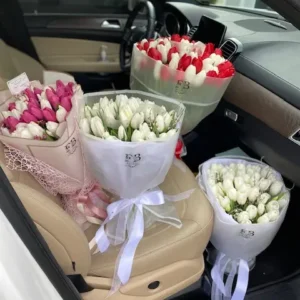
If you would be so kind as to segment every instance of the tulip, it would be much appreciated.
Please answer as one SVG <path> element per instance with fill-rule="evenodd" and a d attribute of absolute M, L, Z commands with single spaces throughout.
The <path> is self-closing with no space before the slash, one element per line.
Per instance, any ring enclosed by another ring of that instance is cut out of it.
<path fill-rule="evenodd" d="M 10 104 L 9 102 L 8 110 L 11 111 L 14 109 L 16 109 L 16 103 L 15 102 L 11 102 Z"/>
<path fill-rule="evenodd" d="M 272 183 L 276 181 L 277 181 L 277 179 L 275 175 L 273 174 L 275 173 L 270 172 L 267 177 L 268 181 L 269 179 L 271 183 L 272 181 Z"/>
<path fill-rule="evenodd" d="M 249 183 L 251 179 L 251 178 L 248 174 L 244 174 L 242 178 L 243 178 L 244 183 L 250 184 Z"/>
<path fill-rule="evenodd" d="M 63 88 L 64 90 L 65 86 L 64 84 L 61 80 L 57 80 L 56 83 L 56 88 L 58 89 L 59 88 Z"/>
<path fill-rule="evenodd" d="M 58 109 L 56 112 L 56 118 L 59 123 L 64 122 L 66 118 L 67 114 L 67 113 L 66 109 L 62 106 L 61 107 L 59 104 Z"/>
<path fill-rule="evenodd" d="M 12 116 L 12 113 L 9 111 L 3 111 L 1 112 L 4 118 L 8 118 L 8 117 Z"/>
<path fill-rule="evenodd" d="M 203 67 L 203 63 L 201 58 L 193 58 L 192 63 L 193 66 L 195 66 L 196 70 L 197 75 L 200 71 L 201 71 Z"/>
<path fill-rule="evenodd" d="M 185 54 L 190 52 L 191 48 L 191 45 L 189 41 L 187 40 L 181 40 L 179 47 L 180 51 L 179 51 L 181 56 Z"/>
<path fill-rule="evenodd" d="M 57 122 L 49 121 L 45 123 L 47 124 L 46 125 L 47 131 L 51 133 L 51 136 L 55 135 L 59 124 Z"/>
<path fill-rule="evenodd" d="M 142 132 L 144 137 L 147 137 L 150 133 L 151 131 L 147 123 L 146 122 L 142 124 L 139 126 L 140 133 L 141 132 Z"/>
<path fill-rule="evenodd" d="M 223 207 L 226 212 L 230 212 L 231 209 L 230 200 L 229 198 L 225 196 L 226 197 L 221 197 L 220 200 L 220 205 Z"/>
<path fill-rule="evenodd" d="M 257 199 L 260 193 L 259 194 L 259 189 L 258 187 L 254 187 L 250 189 L 248 195 L 248 200 L 251 202 L 255 202 Z"/>
<path fill-rule="evenodd" d="M 18 137 L 28 139 L 33 139 L 34 137 L 32 133 L 30 132 L 28 128 L 22 128 L 22 129 L 18 135 Z"/>
<path fill-rule="evenodd" d="M 43 120 L 44 118 L 42 110 L 39 108 L 34 106 L 28 105 L 28 109 L 31 114 L 37 118 L 37 120 Z"/>
<path fill-rule="evenodd" d="M 166 113 L 163 115 L 164 125 L 167 130 L 170 126 L 173 119 L 171 115 L 169 113 Z"/>
<path fill-rule="evenodd" d="M 172 59 L 171 59 L 169 64 L 169 68 L 176 70 L 178 68 L 178 64 L 180 59 L 180 57 L 178 53 L 173 53 L 172 55 Z"/>
<path fill-rule="evenodd" d="M 203 64 L 203 68 L 207 73 L 210 69 L 211 71 L 213 67 L 213 60 L 209 58 L 204 59 L 202 62 Z"/>
<path fill-rule="evenodd" d="M 85 118 L 87 118 L 89 121 L 92 117 L 92 110 L 90 106 L 86 105 L 85 104 L 84 110 L 84 114 Z"/>
<path fill-rule="evenodd" d="M 117 116 L 118 111 L 118 107 L 116 103 L 113 101 L 111 101 L 108 106 L 108 107 L 114 118 L 118 117 Z"/>
<path fill-rule="evenodd" d="M 158 45 L 157 46 L 157 50 L 160 52 L 162 61 L 163 63 L 167 63 L 168 59 L 168 55 L 167 48 L 165 45 L 160 44 Z"/>
<path fill-rule="evenodd" d="M 271 196 L 267 193 L 265 193 L 261 194 L 257 199 L 257 202 L 260 203 L 264 204 L 264 205 L 270 200 Z"/>
<path fill-rule="evenodd" d="M 105 131 L 103 123 L 101 119 L 97 116 L 92 118 L 91 119 L 91 124 L 90 122 L 92 133 L 97 137 L 104 137 L 104 133 Z"/>
<path fill-rule="evenodd" d="M 90 113 L 92 117 L 99 116 L 100 116 L 100 103 L 95 103 L 89 112 L 90 112 Z"/>
<path fill-rule="evenodd" d="M 194 65 L 190 65 L 186 68 L 185 75 L 185 80 L 189 82 L 192 82 L 193 81 L 196 74 L 196 67 Z"/>
<path fill-rule="evenodd" d="M 266 178 L 271 171 L 271 170 L 269 166 L 264 166 L 266 167 L 262 168 L 261 172 L 261 176 L 262 178 Z"/>
<path fill-rule="evenodd" d="M 271 210 L 273 211 L 269 211 L 267 214 L 270 222 L 276 221 L 279 217 L 279 210 Z"/>
<path fill-rule="evenodd" d="M 4 121 L 4 123 L 6 126 L 11 132 L 16 130 L 16 126 L 19 124 L 19 120 L 14 117 L 11 116 L 7 117 Z"/>
<path fill-rule="evenodd" d="M 138 129 L 140 126 L 144 121 L 144 113 L 142 112 L 140 113 L 138 113 L 134 114 L 131 120 L 131 127 L 134 129 Z"/>
<path fill-rule="evenodd" d="M 157 138 L 154 132 L 149 132 L 147 136 L 145 136 L 146 140 L 151 140 L 149 141 L 157 140 Z"/>
<path fill-rule="evenodd" d="M 118 138 L 123 141 L 127 141 L 127 134 L 125 129 L 124 126 L 120 125 L 122 126 L 119 126 L 118 133 Z"/>
<path fill-rule="evenodd" d="M 27 128 L 29 131 L 33 136 L 35 138 L 41 139 L 44 138 L 45 134 L 45 130 L 37 124 L 33 122 L 30 122 L 27 126 Z"/>
<path fill-rule="evenodd" d="M 241 205 L 244 205 L 247 201 L 247 196 L 248 196 L 247 192 L 242 192 L 238 191 L 237 194 L 237 203 Z"/>
<path fill-rule="evenodd" d="M 127 104 L 129 100 L 127 96 L 125 95 L 120 94 L 122 95 L 117 95 L 116 97 L 116 101 L 115 101 L 119 107 L 120 108 L 126 104 Z M 106 98 L 105 100 L 102 100 L 102 102 L 104 101 L 105 104 L 106 102 L 106 99 L 107 99 L 108 102 L 109 100 L 108 101 L 107 97 L 104 97 Z M 101 101 L 100 103 L 101 106 Z"/>
<path fill-rule="evenodd" d="M 105 107 L 102 114 L 103 114 L 103 120 L 106 126 L 113 129 L 118 129 L 120 125 L 120 121 L 116 120 L 113 113 L 112 112 L 109 106 Z M 101 114 L 101 111 L 100 112 Z"/>
<path fill-rule="evenodd" d="M 30 101 L 29 100 L 29 97 L 28 99 L 27 95 L 22 94 L 24 95 L 19 95 L 18 97 L 19 101 L 26 102 Z"/>
<path fill-rule="evenodd" d="M 85 133 L 90 134 L 91 132 L 90 124 L 88 119 L 86 118 L 84 118 L 80 120 L 79 125 L 80 129 Z"/>
<path fill-rule="evenodd" d="M 150 49 L 149 47 L 148 53 L 147 51 L 148 56 L 155 60 L 161 61 L 162 60 L 162 56 L 160 52 L 156 49 L 152 47 Z"/>
<path fill-rule="evenodd" d="M 172 34 L 171 37 L 171 41 L 180 42 L 181 40 L 181 38 L 179 34 Z"/>
<path fill-rule="evenodd" d="M 234 185 L 237 190 L 241 189 L 240 188 L 244 183 L 243 178 L 239 176 L 237 177 L 235 177 L 234 180 Z"/>
<path fill-rule="evenodd" d="M 160 135 L 159 133 L 159 138 L 157 139 L 164 141 L 168 139 L 168 137 L 167 133 L 161 133 Z"/>
<path fill-rule="evenodd" d="M 261 179 L 259 183 L 259 187 L 260 191 L 264 192 L 264 191 L 268 190 L 269 187 L 271 183 L 270 180 L 266 179 Z"/>
<path fill-rule="evenodd" d="M 29 98 L 27 99 L 33 99 L 37 100 L 37 96 L 35 95 L 31 89 L 27 88 L 24 90 L 25 95 Z"/>
<path fill-rule="evenodd" d="M 249 214 L 247 211 L 243 211 L 241 212 L 237 215 L 237 222 L 241 224 L 245 224 L 249 219 L 250 221 Z"/>
<path fill-rule="evenodd" d="M 247 167 L 246 172 L 249 176 L 252 176 L 254 174 L 254 170 L 252 168 L 248 168 Z"/>
<path fill-rule="evenodd" d="M 128 104 L 131 109 L 134 114 L 139 107 L 141 102 L 142 101 L 138 98 L 131 97 L 128 101 Z"/>
<path fill-rule="evenodd" d="M 269 193 L 270 191 L 271 196 L 277 196 L 281 191 L 283 187 L 283 183 L 279 181 L 275 181 L 275 183 L 274 181 L 270 187 L 270 189 Z"/>
<path fill-rule="evenodd" d="M 1 129 L 2 135 L 7 136 L 11 136 L 11 133 L 10 133 L 8 128 L 4 127 L 1 127 Z"/>
<path fill-rule="evenodd" d="M 176 134 L 177 132 L 177 130 L 176 129 L 172 129 L 167 132 L 167 136 L 170 137 Z"/>
<path fill-rule="evenodd" d="M 133 116 L 133 113 L 129 105 L 125 104 L 120 108 L 119 115 L 119 119 L 122 125 L 126 128 L 128 128 L 129 125 Z"/>
<path fill-rule="evenodd" d="M 42 94 L 42 90 L 38 88 L 34 87 L 33 91 L 36 96 L 41 95 Z"/>
<path fill-rule="evenodd" d="M 260 224 L 269 223 L 270 220 L 269 219 L 268 214 L 266 214 L 262 215 L 262 216 L 258 218 L 257 223 Z"/>
<path fill-rule="evenodd" d="M 17 109 L 13 109 L 11 112 L 12 116 L 19 120 L 21 116 L 21 114 Z"/>
<path fill-rule="evenodd" d="M 136 129 L 135 129 L 131 137 L 131 141 L 134 142 L 139 142 L 144 141 L 143 133 Z"/>
<path fill-rule="evenodd" d="M 51 105 L 54 110 L 57 110 L 60 103 L 60 101 L 58 100 L 60 100 L 58 96 L 54 94 L 51 90 L 47 89 L 46 92 L 46 94 L 47 98 Z"/>
<path fill-rule="evenodd" d="M 201 71 L 195 76 L 193 81 L 192 82 L 194 86 L 198 86 L 198 87 L 202 85 L 204 82 L 206 78 L 206 72 L 203 70 Z"/>
<path fill-rule="evenodd" d="M 104 132 L 102 137 L 105 139 L 109 139 L 110 135 L 109 132 L 106 131 Z"/>
<path fill-rule="evenodd" d="M 187 68 L 191 63 L 191 57 L 185 54 L 180 58 L 180 59 L 178 63 L 178 70 L 180 70 L 185 71 Z"/>
<path fill-rule="evenodd" d="M 64 96 L 66 97 L 62 97 L 60 103 L 61 106 L 64 107 L 67 112 L 69 112 L 70 111 L 72 107 L 71 98 L 70 96 Z"/>
<path fill-rule="evenodd" d="M 259 203 L 257 207 L 257 211 L 259 216 L 263 215 L 265 211 L 265 205 L 263 203 Z"/>
<path fill-rule="evenodd" d="M 167 61 L 170 62 L 172 60 L 173 54 L 177 53 L 178 55 L 178 51 L 176 47 L 174 46 L 170 48 L 167 55 Z M 178 56 L 179 58 L 179 55 Z"/>
<path fill-rule="evenodd" d="M 273 210 L 279 210 L 280 206 L 279 208 L 279 204 L 278 201 L 273 200 L 269 202 L 266 206 L 266 211 L 269 212 Z"/>
<path fill-rule="evenodd" d="M 149 49 L 154 48 L 155 50 L 158 43 L 157 40 L 151 39 L 149 41 Z"/>
<path fill-rule="evenodd" d="M 24 113 L 22 112 L 28 108 L 28 107 L 26 103 L 22 101 L 19 100 L 15 102 L 16 108 L 16 109 L 22 113 Z"/>
<path fill-rule="evenodd" d="M 163 116 L 159 115 L 156 117 L 155 124 L 156 128 L 159 133 L 163 132 L 165 128 L 164 120 Z"/>
<path fill-rule="evenodd" d="M 283 198 L 281 199 L 279 199 L 278 202 L 280 210 L 282 209 L 287 205 L 288 201 L 287 199 Z"/>
<path fill-rule="evenodd" d="M 34 115 L 29 112 L 29 110 L 25 110 L 21 116 L 20 120 L 23 122 L 28 123 L 33 122 L 37 122 L 38 120 Z"/>
<path fill-rule="evenodd" d="M 48 121 L 57 122 L 56 115 L 56 114 L 52 109 L 45 107 L 47 108 L 42 109 L 42 112 L 45 120 Z"/>
<path fill-rule="evenodd" d="M 227 178 L 226 177 L 223 181 L 223 186 L 225 191 L 229 191 L 227 190 L 234 188 L 232 180 L 231 180 Z"/>
<path fill-rule="evenodd" d="M 258 211 L 257 207 L 253 205 L 248 205 L 246 209 L 246 211 L 247 211 L 249 215 L 249 219 L 252 220 L 256 218 Z"/>
<path fill-rule="evenodd" d="M 237 190 L 234 188 L 230 188 L 232 189 L 228 189 L 227 192 L 227 196 L 228 196 L 230 200 L 235 201 L 233 202 L 237 201 Z"/>

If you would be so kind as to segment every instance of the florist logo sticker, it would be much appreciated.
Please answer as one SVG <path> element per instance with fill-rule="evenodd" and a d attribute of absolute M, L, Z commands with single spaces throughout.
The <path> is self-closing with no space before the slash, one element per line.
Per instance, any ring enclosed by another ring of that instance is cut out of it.
<path fill-rule="evenodd" d="M 128 167 L 133 168 L 137 166 L 141 160 L 141 155 L 139 154 L 126 154 L 125 157 L 125 162 Z"/>
<path fill-rule="evenodd" d="M 73 137 L 71 140 L 65 147 L 67 154 L 69 155 L 73 154 L 76 150 L 78 146 L 77 143 L 76 138 Z"/>
<path fill-rule="evenodd" d="M 244 238 L 248 239 L 254 237 L 255 233 L 256 232 L 248 230 L 242 229 L 241 230 L 239 235 L 243 237 Z"/>

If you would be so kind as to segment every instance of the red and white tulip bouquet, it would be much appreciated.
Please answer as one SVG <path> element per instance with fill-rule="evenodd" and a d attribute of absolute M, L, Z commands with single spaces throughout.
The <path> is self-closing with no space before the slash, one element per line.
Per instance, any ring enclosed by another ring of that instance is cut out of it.
<path fill-rule="evenodd" d="M 204 44 L 201 42 L 190 41 L 189 37 L 185 36 L 180 37 L 177 33 L 169 37 L 163 38 L 159 38 L 155 40 L 144 40 L 134 45 L 131 72 L 131 88 L 150 91 L 180 100 L 186 105 L 186 118 L 183 124 L 183 132 L 185 133 L 193 129 L 200 121 L 214 110 L 223 95 L 235 72 L 233 64 L 222 56 L 222 50 L 214 47 L 213 43 Z"/>
<path fill-rule="evenodd" d="M 28 172 L 50 193 L 54 195 L 60 194 L 65 210 L 82 226 L 87 221 L 99 224 L 101 219 L 106 218 L 106 209 L 108 198 L 87 170 L 79 140 L 77 126 L 75 118 L 76 113 L 74 105 L 83 95 L 81 87 L 74 82 L 64 82 L 57 80 L 55 84 L 43 86 L 37 81 L 28 82 L 28 86 L 20 93 L 13 96 L 7 91 L 0 92 L 0 115 L 1 119 L 0 140 L 5 146 L 5 157 L 8 168 L 15 170 Z"/>

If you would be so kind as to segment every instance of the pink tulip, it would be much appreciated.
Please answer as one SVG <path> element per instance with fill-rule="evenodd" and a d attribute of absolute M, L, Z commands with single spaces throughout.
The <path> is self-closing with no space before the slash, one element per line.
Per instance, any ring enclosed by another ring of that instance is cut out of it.
<path fill-rule="evenodd" d="M 57 87 L 56 93 L 59 98 L 60 96 L 60 98 L 65 96 L 65 89 L 61 87 L 59 87 L 58 89 Z"/>
<path fill-rule="evenodd" d="M 28 104 L 32 104 L 31 105 L 36 107 L 40 107 L 39 101 L 34 98 L 31 97 L 30 99 L 29 97 Z"/>
<path fill-rule="evenodd" d="M 19 120 L 18 120 L 15 118 L 11 116 L 10 116 L 4 120 L 4 123 L 6 127 L 11 131 L 9 132 L 12 132 L 16 130 L 16 126 L 19 124 Z"/>
<path fill-rule="evenodd" d="M 53 110 L 46 107 L 46 108 L 43 109 L 42 112 L 45 119 L 47 121 L 57 122 L 56 115 L 56 114 Z"/>
<path fill-rule="evenodd" d="M 37 100 L 37 98 L 35 94 L 33 93 L 31 89 L 27 88 L 24 90 L 24 92 L 30 100 L 30 98 L 32 98 Z"/>
<path fill-rule="evenodd" d="M 23 122 L 28 123 L 32 122 L 36 122 L 39 120 L 36 117 L 27 110 L 25 110 L 21 116 L 20 121 Z"/>
<path fill-rule="evenodd" d="M 56 83 L 56 88 L 59 89 L 64 89 L 65 87 L 64 83 L 60 80 L 57 80 Z"/>
<path fill-rule="evenodd" d="M 10 102 L 12 103 L 9 103 L 8 110 L 11 111 L 14 109 L 16 109 L 16 104 L 14 102 Z"/>
<path fill-rule="evenodd" d="M 73 82 L 69 82 L 65 87 L 66 96 L 67 95 L 72 96 L 73 94 L 73 88 L 74 84 Z"/>
<path fill-rule="evenodd" d="M 47 98 L 51 105 L 54 110 L 57 110 L 58 108 L 59 103 L 60 105 L 59 98 L 59 97 L 50 90 L 48 89 L 47 88 L 46 93 Z"/>
<path fill-rule="evenodd" d="M 68 113 L 70 111 L 72 107 L 71 98 L 70 96 L 64 96 L 66 97 L 62 97 L 61 100 L 60 105 L 65 108 Z"/>
<path fill-rule="evenodd" d="M 34 89 L 34 93 L 37 97 L 37 95 L 41 95 L 42 91 L 41 89 L 35 87 Z"/>
<path fill-rule="evenodd" d="M 39 120 L 43 120 L 44 118 L 42 111 L 40 108 L 33 106 L 29 104 L 28 106 L 29 112 Z"/>

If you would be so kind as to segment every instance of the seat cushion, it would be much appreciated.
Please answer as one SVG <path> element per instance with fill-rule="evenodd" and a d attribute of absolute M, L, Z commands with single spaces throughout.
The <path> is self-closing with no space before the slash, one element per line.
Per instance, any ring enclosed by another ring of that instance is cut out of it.
<path fill-rule="evenodd" d="M 184 163 L 177 161 L 180 167 L 173 165 L 161 187 L 165 194 L 174 195 L 181 193 L 190 189 L 195 189 L 193 193 L 188 199 L 181 201 L 175 203 L 178 215 L 180 216 L 183 226 L 179 229 L 172 226 L 161 223 L 157 223 L 147 230 L 136 251 L 132 272 L 132 276 L 140 275 L 163 267 L 178 261 L 185 260 L 191 260 L 202 256 L 211 234 L 213 223 L 213 211 L 208 201 L 198 185 L 194 176 Z M 89 275 L 111 278 L 113 276 L 116 259 L 121 247 L 112 247 L 105 253 L 98 253 L 93 255 Z M 86 233 L 88 240 L 92 239 L 98 227 L 93 225 Z"/>

